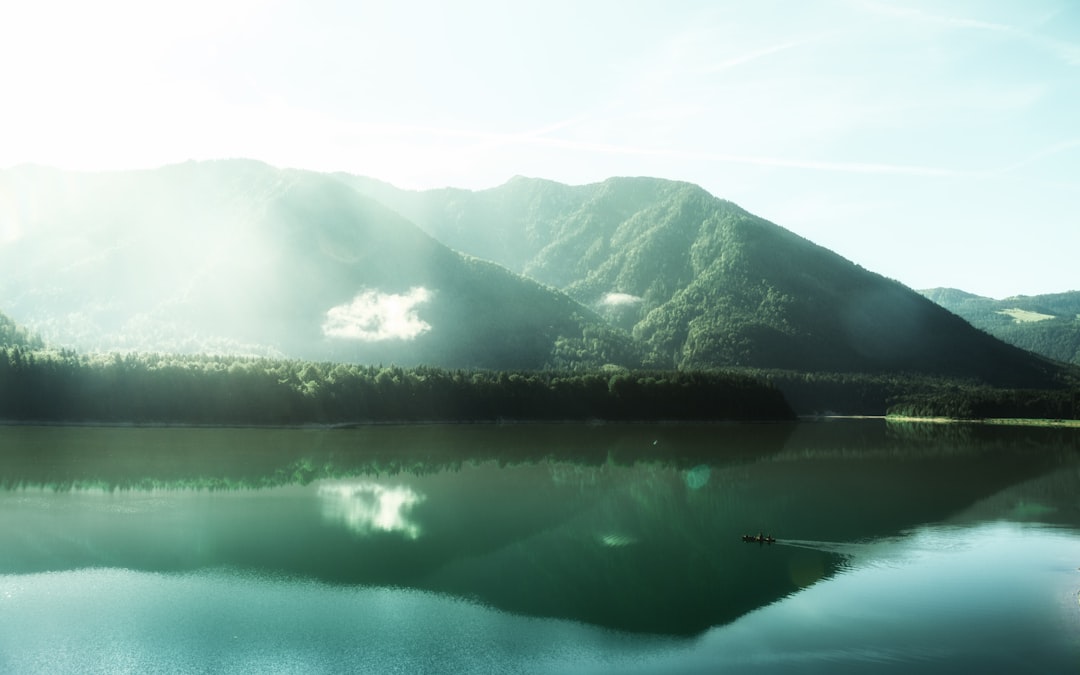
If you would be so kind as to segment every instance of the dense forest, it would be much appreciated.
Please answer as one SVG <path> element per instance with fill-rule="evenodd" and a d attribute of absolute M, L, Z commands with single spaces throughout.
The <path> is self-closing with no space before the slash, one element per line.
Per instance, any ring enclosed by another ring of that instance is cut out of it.
<path fill-rule="evenodd" d="M 70 351 L 46 351 L 14 346 L 0 349 L 0 420 L 168 424 L 261 425 L 339 424 L 382 422 L 594 420 L 627 421 L 666 420 L 783 420 L 798 415 L 898 415 L 919 417 L 1080 419 L 1080 388 L 1042 389 L 995 388 L 972 382 L 934 377 L 742 369 L 735 371 L 633 371 L 617 368 L 584 372 L 549 370 L 515 372 L 454 370 L 427 367 L 367 366 L 243 357 L 141 354 L 86 356 Z"/>
<path fill-rule="evenodd" d="M 69 351 L 50 352 L 27 350 L 19 346 L 0 349 L 0 419 L 31 421 L 284 425 L 357 423 L 391 421 L 600 420 L 770 420 L 791 419 L 793 414 L 778 389 L 745 375 L 720 372 L 634 372 L 618 368 L 586 373 L 550 370 L 517 372 L 450 370 L 426 367 L 370 366 L 218 356 L 175 356 L 135 354 L 88 357 Z"/>
<path fill-rule="evenodd" d="M 748 368 L 697 370 L 634 370 L 613 366 L 571 370 L 555 368 L 509 371 L 368 365 L 238 356 L 141 353 L 84 355 L 72 350 L 47 348 L 41 338 L 0 313 L 0 421 L 83 422 L 158 424 L 265 425 L 344 424 L 380 422 L 608 420 L 615 421 L 678 420 L 786 420 L 795 416 L 860 415 L 898 415 L 915 417 L 1080 419 L 1080 377 L 1065 375 L 1056 388 L 1002 388 L 972 380 L 917 374 L 827 372 Z"/>
<path fill-rule="evenodd" d="M 0 348 L 7 347 L 18 347 L 22 349 L 39 350 L 44 348 L 44 341 L 36 334 L 28 331 L 25 327 L 21 326 L 4 314 L 0 312 Z"/>
<path fill-rule="evenodd" d="M 864 374 L 813 372 L 746 370 L 740 372 L 771 384 L 781 391 L 792 408 L 800 415 L 885 415 L 911 417 L 943 417 L 965 420 L 977 420 L 997 418 L 1060 419 L 1080 420 L 1080 383 L 1054 388 L 1021 388 L 995 387 L 969 380 L 911 374 Z"/>

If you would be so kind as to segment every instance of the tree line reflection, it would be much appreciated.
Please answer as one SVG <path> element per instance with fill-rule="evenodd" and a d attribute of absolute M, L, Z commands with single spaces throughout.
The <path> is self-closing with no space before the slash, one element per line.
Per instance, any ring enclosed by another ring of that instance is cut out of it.
<path fill-rule="evenodd" d="M 1064 517 L 1076 491 L 1075 445 L 1053 445 L 1054 435 L 1026 433 L 995 442 L 974 433 L 969 440 L 985 450 L 957 449 L 957 437 L 948 432 L 936 452 L 933 441 L 904 439 L 879 422 L 788 426 L 468 427 L 436 428 L 392 427 L 344 432 L 234 430 L 112 430 L 95 439 L 70 429 L 71 445 L 56 444 L 65 434 L 45 434 L 49 472 L 95 477 L 96 462 L 132 460 L 154 446 L 164 457 L 128 468 L 134 477 L 152 469 L 165 490 L 120 489 L 106 480 L 93 491 L 0 491 L 0 573 L 102 567 L 168 572 L 224 567 L 316 579 L 333 584 L 411 588 L 475 600 L 515 614 L 564 618 L 627 631 L 696 635 L 833 575 L 845 564 L 844 548 L 744 545 L 739 535 L 763 530 L 783 541 L 851 543 L 895 538 L 917 526 L 969 513 L 978 518 L 1002 517 L 1018 503 L 1035 503 Z M 185 447 L 211 479 L 164 458 Z M 245 489 L 175 489 L 219 484 Z M 123 452 L 119 438 L 139 439 Z M 22 454 L 33 457 L 30 433 Z M 4 459 L 5 467 L 31 467 Z M 178 431 L 183 443 L 166 440 Z"/>

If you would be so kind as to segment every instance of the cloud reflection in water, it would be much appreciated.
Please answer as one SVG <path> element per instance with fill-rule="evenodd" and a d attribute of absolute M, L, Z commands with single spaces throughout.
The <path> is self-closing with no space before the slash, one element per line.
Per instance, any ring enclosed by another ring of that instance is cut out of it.
<path fill-rule="evenodd" d="M 420 534 L 420 527 L 406 517 L 413 506 L 423 501 L 424 496 L 405 486 L 386 486 L 369 481 L 347 482 L 320 484 L 318 491 L 322 504 L 322 516 L 330 521 L 343 523 L 350 530 L 361 535 L 368 535 L 374 532 L 399 532 L 411 539 L 416 539 Z"/>

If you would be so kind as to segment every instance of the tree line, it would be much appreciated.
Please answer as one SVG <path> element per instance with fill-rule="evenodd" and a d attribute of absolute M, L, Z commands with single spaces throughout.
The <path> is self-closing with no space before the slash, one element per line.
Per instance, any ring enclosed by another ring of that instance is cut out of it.
<path fill-rule="evenodd" d="M 5 314 L 0 313 L 0 348 L 7 346 L 17 346 L 24 349 L 37 350 L 43 349 L 45 345 L 41 337 L 36 334 L 29 331 L 24 327 L 17 324 Z"/>
<path fill-rule="evenodd" d="M 588 372 L 451 370 L 429 367 L 377 366 L 228 356 L 139 354 L 83 355 L 70 350 L 46 351 L 13 346 L 0 348 L 0 419 L 19 421 L 255 425 L 342 424 L 376 422 L 538 420 L 729 420 L 790 419 L 793 413 L 779 390 L 746 374 L 723 372 L 631 371 L 615 367 Z"/>
<path fill-rule="evenodd" d="M 917 374 L 808 372 L 752 369 L 738 371 L 768 383 L 780 390 L 795 412 L 801 415 L 843 414 L 848 415 L 890 415 L 912 417 L 942 417 L 973 420 L 995 418 L 1061 419 L 1080 419 L 1080 380 L 1062 380 L 1058 388 L 1048 389 L 993 387 L 977 381 Z"/>

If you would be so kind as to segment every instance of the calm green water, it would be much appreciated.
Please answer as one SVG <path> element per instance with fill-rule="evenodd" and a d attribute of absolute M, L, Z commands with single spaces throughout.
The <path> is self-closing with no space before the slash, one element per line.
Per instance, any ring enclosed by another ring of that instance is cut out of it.
<path fill-rule="evenodd" d="M 0 427 L 0 672 L 528 672 L 1080 672 L 1080 433 L 1076 430 L 887 424 L 872 420 L 784 425 L 430 426 L 321 430 L 57 428 Z M 740 535 L 762 531 L 778 537 L 773 545 L 744 544 Z"/>

